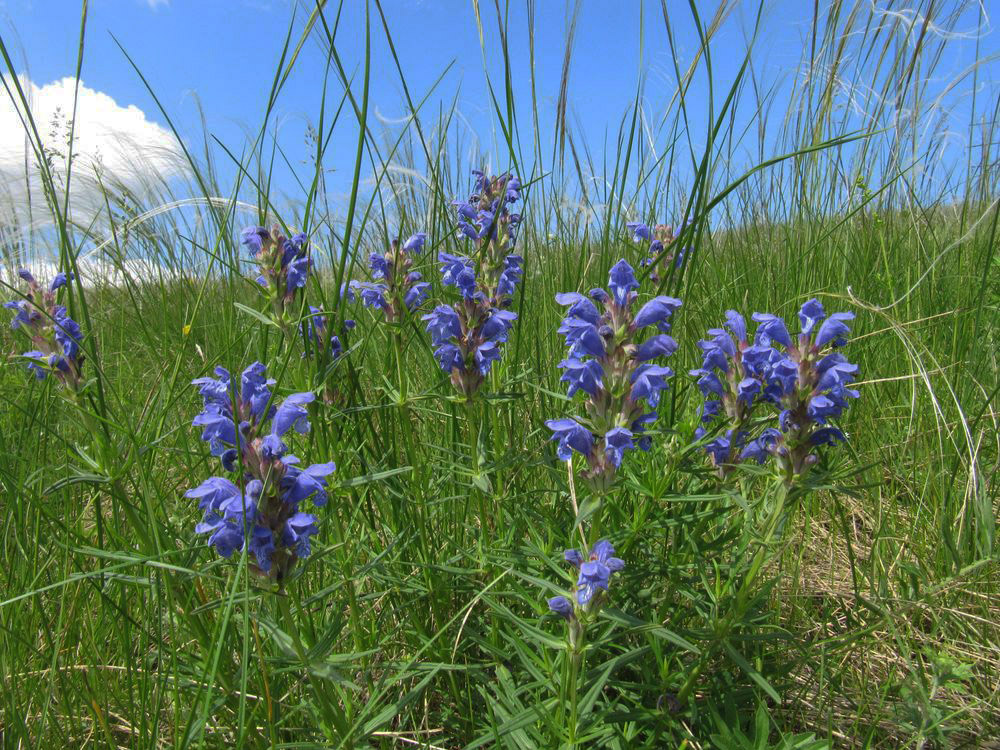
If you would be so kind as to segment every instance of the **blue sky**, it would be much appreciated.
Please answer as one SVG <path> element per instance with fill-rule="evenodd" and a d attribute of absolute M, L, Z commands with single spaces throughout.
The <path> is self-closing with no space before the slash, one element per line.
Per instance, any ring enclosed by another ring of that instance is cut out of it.
<path fill-rule="evenodd" d="M 137 106 L 151 124 L 166 124 L 148 92 L 115 43 L 112 33 L 133 57 L 188 142 L 200 143 L 201 128 L 192 94 L 197 96 L 204 108 L 209 132 L 239 153 L 247 131 L 259 125 L 285 33 L 294 10 L 296 35 L 308 13 L 288 0 L 91 0 L 82 81 L 90 90 L 103 93 L 119 107 Z M 569 110 L 590 150 L 600 156 L 608 133 L 612 141 L 621 115 L 631 102 L 639 74 L 645 77 L 644 101 L 650 114 L 662 113 L 673 90 L 673 71 L 658 2 L 585 2 L 580 15 L 570 78 Z M 488 149 L 495 124 L 484 84 L 483 57 L 472 4 L 455 0 L 385 0 L 384 7 L 412 95 L 421 97 L 450 62 L 454 64 L 424 111 L 433 113 L 459 92 L 459 109 Z M 0 34 L 14 54 L 19 68 L 37 87 L 73 75 L 81 6 L 69 0 L 0 0 Z M 810 23 L 811 4 L 800 0 L 769 1 L 754 63 L 764 80 L 790 82 L 798 65 Z M 326 51 L 319 42 L 308 42 L 277 107 L 282 143 L 294 161 L 305 158 L 304 131 L 318 113 Z M 552 148 L 549 140 L 561 73 L 570 3 L 553 0 L 536 1 L 536 76 L 546 152 Z M 379 116 L 392 121 L 407 114 L 398 80 L 377 21 L 373 29 L 372 107 Z M 513 72 L 524 139 L 528 139 L 530 110 L 525 2 L 510 3 L 511 47 L 518 63 Z M 715 81 L 728 81 L 739 66 L 750 19 L 748 2 L 727 21 L 714 45 Z M 350 71 L 362 61 L 364 2 L 347 0 L 336 48 Z M 357 124 L 346 120 L 335 137 L 328 161 L 335 190 L 349 182 Z M 696 50 L 686 3 L 667 2 L 675 15 L 676 41 L 683 65 Z M 951 42 L 942 70 L 957 72 L 975 60 L 974 41 L 958 38 Z M 500 81 L 492 2 L 482 2 L 488 66 Z M 981 40 L 981 55 L 1000 50 L 994 31 Z M 704 77 L 698 77 L 688 101 L 705 99 Z M 956 28 L 974 30 L 977 16 L 970 10 Z M 956 122 L 962 122 L 962 96 L 956 96 Z M 991 87 L 995 64 L 984 71 Z M 639 44 L 640 15 L 644 21 L 643 45 Z M 335 101 L 340 92 L 335 84 L 329 97 Z M 280 187 L 294 193 L 292 181 Z M 995 102 L 996 88 L 987 89 Z"/>

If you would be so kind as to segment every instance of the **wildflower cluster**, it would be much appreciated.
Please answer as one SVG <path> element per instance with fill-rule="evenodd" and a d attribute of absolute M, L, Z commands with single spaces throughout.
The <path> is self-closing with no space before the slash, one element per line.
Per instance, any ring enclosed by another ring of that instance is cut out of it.
<path fill-rule="evenodd" d="M 476 284 L 475 272 L 468 261 L 441 253 L 442 273 L 444 284 L 458 287 L 462 298 L 452 306 L 439 305 L 423 317 L 435 348 L 434 355 L 442 369 L 450 375 L 452 384 L 467 399 L 471 399 L 480 388 L 493 363 L 500 358 L 501 345 L 507 341 L 509 331 L 517 317 L 516 313 L 494 306 L 492 301 Z"/>
<path fill-rule="evenodd" d="M 420 272 L 410 270 L 413 264 L 413 256 L 420 255 L 426 240 L 426 233 L 416 233 L 401 244 L 397 238 L 391 242 L 389 251 L 383 254 L 371 253 L 369 261 L 373 282 L 350 281 L 350 292 L 360 294 L 363 304 L 373 309 L 383 310 L 387 322 L 401 321 L 404 311 L 413 312 L 425 302 L 431 285 L 423 281 Z"/>
<path fill-rule="evenodd" d="M 4 307 L 15 311 L 11 327 L 25 332 L 34 348 L 21 354 L 27 361 L 27 366 L 40 381 L 50 374 L 74 392 L 82 386 L 81 371 L 84 359 L 80 346 L 82 334 L 79 324 L 68 316 L 66 307 L 56 304 L 56 292 L 72 278 L 72 274 L 57 273 L 47 289 L 40 285 L 29 271 L 22 269 L 17 273 L 29 286 L 22 299 L 5 302 Z"/>
<path fill-rule="evenodd" d="M 573 646 L 582 631 L 580 623 L 587 616 L 595 616 L 602 606 L 612 575 L 624 569 L 625 563 L 614 555 L 615 551 L 611 543 L 604 538 L 593 545 L 587 556 L 576 549 L 567 549 L 563 557 L 578 570 L 578 578 L 571 598 L 566 596 L 558 596 L 548 599 L 547 603 L 551 611 L 561 616 L 571 623 L 570 638 Z"/>
<path fill-rule="evenodd" d="M 509 210 L 520 198 L 521 183 L 518 177 L 508 174 L 490 177 L 480 170 L 473 170 L 476 180 L 473 194 L 466 201 L 453 201 L 458 217 L 457 236 L 471 239 L 475 247 L 474 253 L 481 291 L 494 307 L 507 307 L 521 276 L 523 257 L 512 253 L 521 219 L 520 215 Z M 458 263 L 466 259 L 441 253 L 441 262 Z"/>
<path fill-rule="evenodd" d="M 725 328 L 709 329 L 710 338 L 698 343 L 703 353 L 702 367 L 691 371 L 705 400 L 700 421 L 706 426 L 723 421 L 726 432 L 705 444 L 706 451 L 723 474 L 727 466 L 747 459 L 761 463 L 773 455 L 786 482 L 804 475 L 818 459 L 814 451 L 817 446 L 846 441 L 843 431 L 828 424 L 841 415 L 858 392 L 849 388 L 859 369 L 836 350 L 846 344 L 852 312 L 834 313 L 827 317 L 820 301 L 811 298 L 799 309 L 800 332 L 793 340 L 782 317 L 758 312 L 751 317 L 759 324 L 752 346 L 749 342 L 745 320 L 736 310 L 727 311 Z M 703 426 L 695 434 L 700 438 L 706 433 Z"/>
<path fill-rule="evenodd" d="M 517 315 L 508 310 L 522 273 L 523 257 L 509 252 L 513 247 L 521 216 L 509 212 L 509 206 L 520 199 L 520 180 L 508 174 L 492 178 L 475 169 L 476 189 L 467 201 L 455 201 L 458 217 L 458 235 L 474 240 L 474 259 L 442 252 L 439 256 L 443 285 L 457 288 L 462 298 L 452 305 L 437 305 L 431 313 L 423 316 L 435 350 L 435 357 L 443 371 L 450 374 L 451 382 L 463 397 L 470 400 L 480 388 L 493 363 L 498 359 Z"/>
<path fill-rule="evenodd" d="M 686 247 L 675 252 L 671 251 L 660 257 L 661 253 L 676 240 L 672 225 L 659 224 L 652 227 L 640 222 L 630 222 L 625 225 L 633 234 L 633 240 L 637 242 L 644 241 L 649 243 L 647 255 L 640 263 L 643 267 L 652 266 L 650 277 L 655 284 L 663 277 L 671 267 L 678 268 L 683 264 L 685 256 L 690 252 L 691 247 Z"/>
<path fill-rule="evenodd" d="M 300 504 L 311 497 L 314 505 L 323 506 L 327 502 L 326 477 L 335 470 L 334 462 L 315 464 L 304 469 L 298 468 L 299 459 L 288 453 L 283 439 L 289 431 L 304 433 L 311 429 L 305 406 L 315 398 L 312 393 L 291 394 L 277 407 L 272 405 L 271 380 L 267 378 L 265 366 L 258 361 L 244 370 L 237 385 L 225 368 L 215 368 L 216 378 L 205 377 L 194 380 L 204 400 L 204 410 L 194 418 L 193 425 L 203 428 L 202 439 L 209 443 L 212 455 L 220 457 L 224 470 L 241 474 L 239 484 L 222 477 L 212 477 L 184 495 L 197 500 L 205 515 L 195 532 L 209 535 L 209 541 L 224 558 L 248 544 L 260 574 L 280 583 L 284 581 L 297 560 L 310 555 L 310 537 L 317 532 L 317 516 L 300 511 Z"/>
<path fill-rule="evenodd" d="M 282 234 L 277 224 L 269 230 L 264 227 L 249 227 L 243 230 L 241 240 L 249 249 L 259 268 L 258 283 L 267 290 L 274 320 L 285 331 L 291 321 L 291 310 L 297 291 L 304 288 L 312 261 L 307 252 L 305 234 L 298 234 L 289 239 Z"/>
<path fill-rule="evenodd" d="M 649 450 L 650 437 L 643 434 L 646 426 L 655 420 L 660 395 L 673 371 L 652 361 L 672 355 L 678 346 L 669 334 L 669 319 L 682 303 L 676 298 L 657 296 L 647 302 L 633 315 L 632 308 L 637 298 L 634 270 L 626 261 L 621 260 L 610 270 L 608 290 L 592 289 L 588 297 L 578 293 L 558 294 L 555 301 L 569 309 L 559 329 L 569 347 L 568 356 L 560 363 L 570 398 L 579 391 L 586 393 L 584 423 L 571 418 L 549 420 L 546 424 L 553 432 L 552 439 L 558 441 L 558 456 L 567 461 L 574 450 L 586 457 L 588 468 L 582 475 L 597 491 L 609 487 L 626 451 L 635 448 Z M 639 341 L 639 331 L 654 324 L 660 332 L 643 341 Z M 604 306 L 602 313 L 592 300 Z"/>

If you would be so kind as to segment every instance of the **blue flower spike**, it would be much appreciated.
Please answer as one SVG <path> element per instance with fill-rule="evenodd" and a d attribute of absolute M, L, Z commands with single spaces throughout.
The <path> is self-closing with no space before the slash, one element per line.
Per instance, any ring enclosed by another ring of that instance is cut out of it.
<path fill-rule="evenodd" d="M 625 568 L 625 562 L 616 556 L 613 545 L 606 539 L 601 539 L 592 546 L 589 552 L 582 552 L 576 549 L 565 550 L 564 559 L 577 570 L 577 581 L 570 596 L 559 595 L 547 600 L 549 610 L 570 623 L 570 636 L 571 646 L 582 636 L 583 623 L 596 619 L 607 597 L 612 576 Z"/>
<path fill-rule="evenodd" d="M 414 261 L 423 251 L 428 236 L 418 231 L 403 242 L 394 238 L 385 254 L 372 253 L 369 258 L 369 267 L 372 281 L 350 281 L 351 298 L 359 295 L 363 305 L 382 314 L 388 323 L 401 322 L 407 314 L 415 313 L 425 304 L 431 287 L 430 283 L 424 281 L 421 273 L 413 269 Z"/>
<path fill-rule="evenodd" d="M 657 362 L 676 352 L 677 344 L 669 334 L 671 317 L 682 305 L 679 299 L 658 295 L 639 305 L 638 283 L 633 268 L 622 259 L 609 272 L 608 291 L 594 288 L 587 296 L 574 292 L 557 294 L 555 300 L 567 310 L 558 332 L 563 335 L 568 349 L 566 358 L 559 363 L 570 399 L 582 392 L 584 415 L 577 419 L 563 418 L 546 422 L 558 444 L 557 454 L 561 460 L 569 460 L 573 451 L 582 455 L 588 464 L 582 477 L 595 492 L 603 492 L 611 486 L 626 454 L 633 449 L 649 450 L 651 440 L 645 428 L 656 420 L 656 409 L 673 370 Z M 649 230 L 638 224 L 633 230 L 639 236 Z"/>
<path fill-rule="evenodd" d="M 456 212 L 456 237 L 472 245 L 469 256 L 440 252 L 438 258 L 443 286 L 454 288 L 459 300 L 449 305 L 440 304 L 423 317 L 434 348 L 434 356 L 463 401 L 471 401 L 480 390 L 493 366 L 499 360 L 518 315 L 509 310 L 522 275 L 523 257 L 512 252 L 521 216 L 510 211 L 513 204 L 520 200 L 521 182 L 509 173 L 490 178 L 483 170 L 474 170 L 474 190 L 468 199 L 452 202 Z"/>
<path fill-rule="evenodd" d="M 271 318 L 284 331 L 290 331 L 292 313 L 297 312 L 296 299 L 305 286 L 312 265 L 306 234 L 299 233 L 288 239 L 276 223 L 270 229 L 259 226 L 246 227 L 241 233 L 241 244 L 246 246 L 258 269 L 256 280 L 265 290 L 270 303 Z"/>
<path fill-rule="evenodd" d="M 39 380 L 44 380 L 50 376 L 74 394 L 83 387 L 82 369 L 85 358 L 81 350 L 83 334 L 78 323 L 70 317 L 65 306 L 57 304 L 57 292 L 73 278 L 73 273 L 57 273 L 47 287 L 42 286 L 28 270 L 22 269 L 17 273 L 27 286 L 22 298 L 5 302 L 2 306 L 13 311 L 11 328 L 22 333 L 28 338 L 31 348 L 21 355 L 29 371 Z"/>
<path fill-rule="evenodd" d="M 838 349 L 846 344 L 853 312 L 826 314 L 822 303 L 816 298 L 804 302 L 799 311 L 800 332 L 793 338 L 783 318 L 769 313 L 754 313 L 752 319 L 759 324 L 752 344 L 748 340 L 746 321 L 736 310 L 727 311 L 725 327 L 709 330 L 709 339 L 698 342 L 703 354 L 702 367 L 691 371 L 705 399 L 701 414 L 701 425 L 695 435 L 699 439 L 720 421 L 725 427 L 725 434 L 706 443 L 704 448 L 722 476 L 740 462 L 764 463 L 773 456 L 783 480 L 790 483 L 804 476 L 818 460 L 817 447 L 845 442 L 847 436 L 829 422 L 840 418 L 858 392 L 848 387 L 857 376 L 858 366 L 849 362 Z"/>
<path fill-rule="evenodd" d="M 662 224 L 651 226 L 641 222 L 628 222 L 625 227 L 631 234 L 634 242 L 647 244 L 647 255 L 639 264 L 644 267 L 651 266 L 649 277 L 653 283 L 657 283 L 672 269 L 680 268 L 691 251 L 692 247 L 677 248 L 673 246 L 679 234 L 680 230 L 675 234 L 672 225 Z M 684 223 L 681 229 L 688 224 Z"/>
<path fill-rule="evenodd" d="M 262 577 L 282 585 L 297 562 L 311 553 L 311 537 L 318 532 L 316 516 L 301 510 L 301 504 L 310 499 L 315 507 L 325 505 L 328 499 L 327 477 L 336 469 L 332 462 L 300 468 L 285 442 L 291 435 L 307 433 L 310 429 L 307 407 L 315 398 L 312 392 L 294 393 L 275 406 L 271 388 L 276 383 L 267 377 L 265 366 L 258 361 L 245 369 L 237 382 L 225 368 L 216 367 L 215 376 L 193 380 L 203 399 L 203 410 L 193 419 L 193 425 L 202 428 L 202 439 L 209 444 L 211 455 L 219 457 L 224 469 L 237 475 L 236 481 L 221 477 L 211 477 L 184 495 L 197 501 L 205 516 L 195 529 L 197 534 L 207 534 L 209 543 L 226 559 L 246 546 L 254 561 L 254 570 Z"/>

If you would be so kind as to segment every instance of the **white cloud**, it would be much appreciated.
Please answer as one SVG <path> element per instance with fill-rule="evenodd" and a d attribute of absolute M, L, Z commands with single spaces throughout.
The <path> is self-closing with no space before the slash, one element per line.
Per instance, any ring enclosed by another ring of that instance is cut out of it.
<path fill-rule="evenodd" d="M 162 6 L 164 7 L 169 6 L 171 0 L 145 0 L 146 4 L 152 9 L 156 9 Z"/>
<path fill-rule="evenodd" d="M 170 179 L 186 172 L 177 141 L 169 131 L 148 119 L 141 109 L 133 105 L 122 106 L 105 93 L 86 87 L 81 80 L 77 96 L 76 119 L 73 134 L 73 163 L 69 212 L 79 221 L 88 221 L 102 210 L 104 203 L 100 184 L 114 192 L 123 187 L 141 197 L 154 193 Z M 16 94 L 12 79 L 3 79 L 4 88 L 0 93 L 0 224 L 24 226 L 29 196 L 34 207 L 30 221 L 34 224 L 43 223 L 44 201 L 37 157 L 25 132 L 25 112 Z M 67 147 L 73 110 L 75 79 L 68 77 L 39 87 L 22 75 L 19 81 L 28 101 L 28 107 L 60 188 L 65 179 Z"/>

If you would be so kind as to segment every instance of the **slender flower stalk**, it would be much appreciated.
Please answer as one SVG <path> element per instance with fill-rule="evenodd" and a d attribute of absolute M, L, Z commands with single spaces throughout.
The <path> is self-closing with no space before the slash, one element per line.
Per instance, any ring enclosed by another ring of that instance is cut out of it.
<path fill-rule="evenodd" d="M 29 339 L 33 348 L 19 356 L 27 360 L 27 367 L 40 381 L 51 375 L 71 392 L 75 393 L 83 386 L 82 369 L 84 358 L 80 348 L 83 336 L 80 326 L 68 314 L 65 306 L 57 304 L 57 291 L 71 280 L 72 274 L 58 273 L 47 288 L 40 285 L 29 271 L 22 269 L 18 273 L 27 286 L 23 299 L 5 302 L 3 307 L 16 311 L 10 327 L 25 333 Z"/>
<path fill-rule="evenodd" d="M 310 538 L 317 532 L 317 516 L 300 510 L 301 503 L 310 498 L 316 507 L 327 503 L 327 477 L 336 469 L 333 462 L 298 468 L 299 459 L 288 453 L 284 439 L 289 432 L 306 433 L 310 428 L 306 405 L 314 400 L 313 393 L 297 393 L 289 396 L 278 406 L 273 406 L 271 388 L 275 382 L 267 378 L 265 366 L 258 361 L 244 370 L 237 385 L 225 368 L 215 368 L 216 378 L 205 377 L 194 380 L 204 400 L 204 410 L 194 418 L 193 425 L 203 429 L 202 439 L 208 443 L 212 455 L 219 457 L 225 471 L 239 473 L 239 484 L 223 477 L 211 477 L 184 495 L 197 500 L 205 515 L 195 532 L 209 535 L 209 542 L 221 556 L 228 558 L 247 544 L 256 561 L 254 571 L 282 585 L 298 560 L 311 554 Z"/>
<path fill-rule="evenodd" d="M 674 353 L 678 346 L 669 333 L 671 316 L 682 304 L 678 298 L 655 296 L 633 312 L 638 286 L 633 269 L 626 261 L 621 260 L 610 270 L 608 290 L 592 289 L 588 297 L 578 293 L 557 294 L 556 301 L 568 309 L 559 331 L 565 337 L 569 350 L 560 367 L 571 398 L 578 392 L 584 392 L 584 417 L 554 419 L 546 422 L 558 444 L 557 455 L 564 460 L 570 460 L 573 450 L 584 456 L 588 465 L 582 476 L 596 493 L 610 488 L 626 452 L 635 448 L 648 451 L 651 441 L 645 430 L 657 417 L 655 409 L 673 371 L 655 362 Z M 654 325 L 659 332 L 643 340 L 641 330 Z M 600 311 L 593 300 L 604 308 Z"/>
<path fill-rule="evenodd" d="M 241 242 L 248 247 L 258 267 L 259 273 L 256 280 L 267 292 L 270 303 L 272 320 L 286 333 L 290 332 L 295 313 L 294 304 L 299 291 L 304 288 L 313 261 L 308 253 L 306 235 L 301 233 L 288 238 L 283 235 L 278 225 L 273 225 L 270 230 L 258 226 L 245 228 L 242 232 Z"/>
<path fill-rule="evenodd" d="M 736 311 L 728 310 L 725 328 L 709 330 L 710 338 L 698 343 L 704 353 L 702 367 L 691 371 L 705 399 L 701 419 L 704 425 L 695 433 L 700 439 L 708 426 L 723 422 L 725 433 L 706 443 L 705 450 L 723 475 L 737 462 L 752 460 L 761 463 L 773 456 L 786 483 L 802 477 L 819 460 L 815 448 L 847 441 L 844 433 L 829 423 L 841 416 L 858 392 L 848 387 L 857 375 L 858 366 L 849 362 L 838 350 L 847 343 L 848 323 L 855 315 L 849 312 L 826 314 L 820 301 L 811 298 L 799 310 L 800 333 L 792 338 L 782 317 L 758 312 L 751 317 L 759 324 L 752 346 L 748 341 L 746 322 Z"/>

